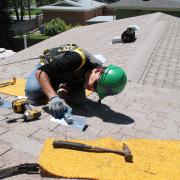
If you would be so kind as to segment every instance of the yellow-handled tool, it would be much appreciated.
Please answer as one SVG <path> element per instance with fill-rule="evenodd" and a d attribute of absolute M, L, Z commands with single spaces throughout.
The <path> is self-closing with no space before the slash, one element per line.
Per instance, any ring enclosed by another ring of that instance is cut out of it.
<path fill-rule="evenodd" d="M 13 123 L 20 119 L 23 119 L 25 123 L 26 122 L 27 122 L 31 121 L 36 120 L 41 116 L 41 112 L 38 110 L 26 110 L 24 114 L 23 115 L 23 116 L 17 118 L 9 119 L 6 120 L 7 123 Z"/>
<path fill-rule="evenodd" d="M 23 99 L 19 99 L 12 101 L 12 109 L 13 109 L 15 113 L 24 113 L 26 110 L 31 109 L 30 105 L 28 103 L 27 98 L 21 98 Z"/>

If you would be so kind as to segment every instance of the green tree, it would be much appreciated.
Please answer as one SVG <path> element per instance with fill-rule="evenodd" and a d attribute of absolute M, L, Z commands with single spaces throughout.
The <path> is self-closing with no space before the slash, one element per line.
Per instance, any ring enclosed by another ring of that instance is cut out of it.
<path fill-rule="evenodd" d="M 31 20 L 31 9 L 30 4 L 31 6 L 31 0 L 27 0 L 27 4 L 28 10 L 29 20 Z"/>
<path fill-rule="evenodd" d="M 25 13 L 24 9 L 24 5 L 23 0 L 19 0 L 20 12 L 21 17 L 21 21 L 23 21 L 23 18 Z"/>
<path fill-rule="evenodd" d="M 36 0 L 37 7 L 38 6 L 42 6 L 43 4 L 43 0 Z"/>
<path fill-rule="evenodd" d="M 25 12 L 25 7 L 29 8 L 28 9 L 29 15 L 30 18 L 30 6 L 31 0 L 9 0 L 9 2 L 13 1 L 13 5 L 16 16 L 17 21 L 19 21 L 19 20 L 23 21 L 24 16 Z M 20 12 L 18 11 L 19 9 L 20 11 Z"/>
<path fill-rule="evenodd" d="M 13 0 L 14 11 L 15 11 L 17 21 L 21 20 L 20 19 L 19 17 L 18 6 L 18 1 L 17 0 Z"/>
<path fill-rule="evenodd" d="M 41 6 L 51 4 L 59 1 L 57 0 L 36 0 L 37 6 Z"/>
<path fill-rule="evenodd" d="M 9 47 L 8 42 L 9 42 L 9 38 L 13 36 L 13 33 L 11 29 L 11 24 L 10 13 L 8 7 L 9 7 L 8 5 L 8 1 L 6 0 L 0 0 L 0 47 L 4 47 L 7 48 Z"/>

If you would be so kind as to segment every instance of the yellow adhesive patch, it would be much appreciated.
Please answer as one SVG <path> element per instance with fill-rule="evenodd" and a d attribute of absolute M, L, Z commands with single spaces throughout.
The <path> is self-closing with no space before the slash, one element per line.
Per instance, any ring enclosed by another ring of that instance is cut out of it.
<path fill-rule="evenodd" d="M 156 140 L 134 139 L 129 140 L 125 141 L 119 141 L 109 138 L 102 138 L 104 139 L 93 140 L 95 141 L 81 140 L 73 140 L 74 142 L 78 142 L 96 146 L 111 148 L 121 150 L 123 142 L 125 142 L 131 150 L 134 158 L 134 163 L 126 163 L 123 156 L 111 153 L 103 153 L 87 152 L 75 150 L 59 148 L 60 149 L 54 149 L 52 145 L 53 139 L 47 139 L 42 150 L 40 154 L 38 163 L 45 171 L 52 175 L 68 178 L 84 178 L 104 180 L 116 180 L 120 179 L 125 180 L 142 180 L 146 179 L 160 180 L 164 179 L 175 180 L 179 179 L 180 175 L 180 141 L 171 140 Z"/>
<path fill-rule="evenodd" d="M 25 96 L 25 87 L 26 81 L 25 79 L 17 78 L 16 81 L 17 82 L 13 85 L 9 85 L 4 87 L 0 87 L 0 93 L 2 93 L 14 96 Z M 88 95 L 92 94 L 92 91 L 86 90 L 86 96 L 90 96 Z M 0 83 L 5 83 L 3 82 L 5 81 L 1 82 Z"/>
<path fill-rule="evenodd" d="M 9 85 L 4 87 L 0 87 L 0 93 L 2 93 L 14 96 L 25 96 L 25 90 L 24 92 L 25 88 L 26 79 L 25 81 L 25 79 L 17 78 L 16 79 L 16 83 L 13 85 Z M 4 83 L 2 82 L 0 82 L 0 83 Z"/>

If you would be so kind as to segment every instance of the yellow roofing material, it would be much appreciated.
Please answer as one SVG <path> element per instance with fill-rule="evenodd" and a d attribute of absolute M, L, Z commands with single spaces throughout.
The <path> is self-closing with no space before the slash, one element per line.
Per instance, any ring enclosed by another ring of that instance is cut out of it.
<path fill-rule="evenodd" d="M 4 86 L 6 87 L 0 87 L 0 93 L 2 93 L 14 96 L 25 96 L 25 86 L 26 80 L 21 78 L 16 78 L 16 83 L 12 85 Z M 2 83 L 4 82 L 0 82 L 1 83 Z"/>
<path fill-rule="evenodd" d="M 135 139 L 119 141 L 106 137 L 108 138 L 98 139 L 93 141 L 91 140 L 73 140 L 73 141 L 101 147 L 112 148 L 116 149 L 121 150 L 124 141 L 128 146 L 132 152 L 134 161 L 133 163 L 129 163 L 125 162 L 124 157 L 120 155 L 111 153 L 104 153 L 88 152 L 61 148 L 57 149 L 53 149 L 52 143 L 54 139 L 48 139 L 46 140 L 39 157 L 38 163 L 45 171 L 52 175 L 69 178 L 84 178 L 104 180 L 142 180 L 146 179 L 160 180 L 164 179 L 168 180 L 175 180 L 179 179 L 180 175 L 180 141 L 172 140 L 157 140 Z"/>
<path fill-rule="evenodd" d="M 25 88 L 26 80 L 21 78 L 16 78 L 16 83 L 12 85 L 9 85 L 4 87 L 0 87 L 0 93 L 2 93 L 14 96 L 25 96 Z M 92 94 L 92 91 L 86 90 L 86 96 L 90 96 L 88 95 Z M 2 83 L 7 82 L 5 81 L 1 82 L 0 83 Z"/>

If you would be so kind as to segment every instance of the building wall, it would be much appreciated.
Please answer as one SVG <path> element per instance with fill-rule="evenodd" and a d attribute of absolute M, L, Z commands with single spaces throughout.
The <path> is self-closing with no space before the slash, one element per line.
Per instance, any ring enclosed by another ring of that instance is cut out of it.
<path fill-rule="evenodd" d="M 157 12 L 161 12 L 167 14 L 178 17 L 180 17 L 180 13 L 177 11 L 161 11 L 145 10 L 138 10 L 122 9 L 117 9 L 116 11 L 115 9 L 116 19 L 118 19 L 127 18 L 135 16 L 143 15 Z"/>
<path fill-rule="evenodd" d="M 110 9 L 106 7 L 105 6 L 102 10 L 102 14 L 103 16 L 110 15 L 115 15 L 115 11 L 112 9 Z"/>
<path fill-rule="evenodd" d="M 48 22 L 53 19 L 56 18 L 60 18 L 64 20 L 67 24 L 71 24 L 74 25 L 79 24 L 84 25 L 86 20 L 93 18 L 93 17 L 102 15 L 102 8 L 97 9 L 92 11 L 84 12 L 79 12 L 67 11 L 69 12 L 63 11 L 43 11 L 44 17 L 44 22 Z"/>

